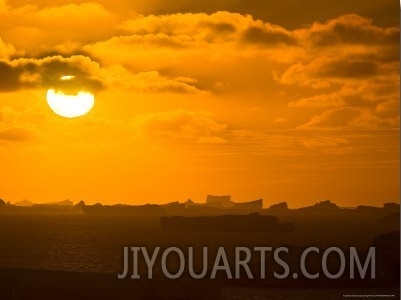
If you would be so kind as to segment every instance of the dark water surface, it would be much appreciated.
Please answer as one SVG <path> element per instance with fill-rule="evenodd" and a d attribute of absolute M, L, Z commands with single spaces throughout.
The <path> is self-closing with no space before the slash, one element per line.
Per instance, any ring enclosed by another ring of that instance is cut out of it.
<path fill-rule="evenodd" d="M 0 268 L 14 268 L 48 270 L 103 272 L 118 272 L 122 269 L 123 246 L 147 246 L 151 252 L 155 246 L 166 247 L 173 246 L 185 248 L 191 246 L 200 248 L 207 246 L 211 247 L 264 246 L 300 245 L 350 247 L 348 246 L 369 247 L 373 239 L 382 233 L 398 229 L 396 225 L 379 223 L 370 217 L 352 218 L 308 217 L 287 217 L 289 221 L 294 221 L 296 225 L 296 231 L 292 233 L 270 233 L 266 232 L 252 233 L 220 232 L 167 232 L 161 229 L 158 217 L 147 217 L 120 215 L 107 216 L 103 215 L 70 214 L 40 215 L 5 215 L 0 215 Z"/>

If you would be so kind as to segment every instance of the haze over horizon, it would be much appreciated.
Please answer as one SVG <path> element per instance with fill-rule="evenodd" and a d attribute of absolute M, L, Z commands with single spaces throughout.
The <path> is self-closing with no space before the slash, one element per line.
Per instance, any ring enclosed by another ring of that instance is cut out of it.
<path fill-rule="evenodd" d="M 308 206 L 328 198 L 341 207 L 365 205 L 381 206 L 384 202 L 400 202 L 399 135 L 399 3 L 391 0 L 322 2 L 292 0 L 276 2 L 256 1 L 198 1 L 180 0 L 173 3 L 159 0 L 143 1 L 77 0 L 73 1 L 25 0 L 10 1 L 0 0 L 0 165 L 2 169 L 0 180 L 0 198 L 13 203 L 26 199 L 38 204 L 70 198 L 74 201 L 137 204 L 192 200 L 203 202 L 207 194 L 231 194 L 234 201 L 243 202 L 263 198 L 266 205 L 287 201 L 290 207 Z M 95 96 L 94 108 L 81 117 L 68 119 L 55 114 L 46 103 L 46 92 L 53 88 L 65 89 L 61 78 L 76 78 L 74 90 L 90 90 Z"/>

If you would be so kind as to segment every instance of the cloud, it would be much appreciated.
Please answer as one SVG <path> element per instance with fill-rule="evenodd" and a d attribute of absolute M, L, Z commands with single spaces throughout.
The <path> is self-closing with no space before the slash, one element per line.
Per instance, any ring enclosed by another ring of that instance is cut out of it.
<path fill-rule="evenodd" d="M 391 38 L 398 29 L 374 26 L 369 19 L 356 15 L 339 16 L 324 23 L 314 23 L 301 29 L 289 30 L 274 24 L 255 19 L 251 16 L 222 11 L 211 14 L 199 13 L 178 13 L 167 15 L 136 15 L 121 23 L 118 28 L 123 33 L 109 39 L 84 46 L 84 50 L 96 57 L 100 57 L 104 64 L 119 64 L 136 73 L 141 72 L 156 71 L 162 74 L 167 71 L 171 77 L 183 76 L 200 79 L 200 85 L 207 85 L 207 89 L 212 90 L 217 82 L 224 84 L 229 81 L 239 82 L 237 77 L 244 74 L 226 71 L 230 66 L 233 70 L 236 65 L 243 70 L 245 64 L 258 60 L 262 66 L 255 72 L 251 80 L 242 79 L 241 85 L 247 86 L 248 90 L 252 84 L 262 81 L 261 77 L 271 75 L 262 71 L 272 69 L 277 83 L 285 85 L 297 85 L 321 89 L 336 88 L 350 80 L 362 82 L 373 77 L 379 78 L 398 73 L 398 47 Z M 322 47 L 316 40 L 316 35 L 331 32 L 337 36 L 345 36 L 339 52 L 339 46 L 335 43 Z M 333 103 L 329 105 L 340 105 L 342 100 L 334 100 L 333 96 Z M 361 34 L 354 28 L 364 27 Z M 355 34 L 358 43 L 352 41 Z M 344 34 L 339 28 L 346 28 Z M 370 41 L 375 36 L 375 42 Z"/>
<path fill-rule="evenodd" d="M 107 39 L 85 45 L 83 51 L 99 59 L 103 66 L 120 65 L 134 74 L 157 72 L 162 76 L 171 79 L 183 77 L 194 79 L 196 83 L 189 84 L 197 89 L 223 94 L 232 93 L 237 89 L 249 92 L 255 86 L 266 86 L 264 76 L 271 82 L 271 65 L 291 59 L 301 50 L 292 37 L 291 32 L 279 26 L 258 20 L 249 15 L 221 11 L 209 14 L 201 13 L 189 13 L 165 15 L 135 15 L 118 26 L 119 34 Z M 183 89 L 187 91 L 188 87 L 176 82 L 179 91 Z M 252 76 L 244 78 L 244 72 L 251 72 Z M 259 68 L 253 68 L 252 64 L 258 64 Z"/>
<path fill-rule="evenodd" d="M 214 61 L 225 57 L 246 55 L 247 52 L 253 52 L 252 47 L 257 46 L 262 49 L 271 51 L 278 47 L 295 45 L 296 41 L 290 32 L 279 26 L 253 19 L 251 15 L 244 15 L 223 11 L 210 14 L 200 13 L 179 13 L 167 15 L 137 15 L 122 23 L 117 27 L 123 33 L 110 39 L 87 45 L 84 49 L 98 57 L 104 58 L 106 62 L 117 63 L 130 63 L 137 66 L 144 60 L 156 69 L 176 65 L 188 59 L 188 57 Z M 237 50 L 242 46 L 241 53 Z M 114 53 L 119 53 L 118 57 Z"/>
<path fill-rule="evenodd" d="M 289 102 L 287 107 L 298 108 L 327 108 L 340 107 L 345 106 L 345 102 L 342 98 L 342 96 L 337 93 L 333 93 L 331 94 L 320 94 L 305 98 Z"/>
<path fill-rule="evenodd" d="M 12 44 L 6 43 L 0 38 L 0 60 L 3 59 L 7 59 L 11 56 L 15 54 L 16 52 L 16 51 Z"/>
<path fill-rule="evenodd" d="M 296 45 L 296 39 L 292 36 L 290 32 L 278 26 L 272 26 L 269 24 L 261 24 L 258 26 L 254 26 L 250 27 L 244 31 L 242 38 L 243 44 L 258 44 L 263 46 L 286 45 Z"/>
<path fill-rule="evenodd" d="M 307 148 L 318 148 L 322 147 L 325 148 L 329 147 L 333 147 L 350 144 L 350 142 L 348 139 L 339 137 L 321 136 L 314 136 L 316 137 L 309 138 L 305 138 L 303 141 L 303 145 Z"/>
<path fill-rule="evenodd" d="M 385 101 L 379 103 L 376 107 L 376 111 L 378 114 L 385 115 L 398 115 L 400 106 L 399 97 L 400 96 L 395 96 Z"/>
<path fill-rule="evenodd" d="M 122 23 L 119 28 L 130 34 L 137 34 L 141 35 L 154 34 L 165 34 L 169 36 L 189 35 L 206 39 L 214 35 L 234 33 L 241 28 L 245 26 L 247 22 L 252 21 L 252 17 L 244 17 L 243 15 L 222 11 L 211 14 L 199 13 L 180 13 L 165 15 L 137 15 Z"/>
<path fill-rule="evenodd" d="M 383 28 L 373 25 L 370 19 L 354 14 L 348 14 L 332 19 L 324 23 L 314 23 L 310 28 L 297 30 L 297 35 L 311 43 L 313 47 L 328 47 L 339 46 L 343 47 L 347 45 L 370 45 L 374 46 L 381 45 L 399 45 L 399 29 L 394 27 L 387 28 Z"/>
<path fill-rule="evenodd" d="M 349 79 L 346 83 L 332 89 L 315 92 L 313 96 L 306 97 L 289 102 L 288 106 L 292 108 L 319 108 L 350 107 L 362 107 L 371 109 L 383 102 L 387 102 L 391 99 L 393 101 L 399 101 L 399 86 L 398 79 L 394 74 L 387 77 L 371 78 L 361 81 Z"/>
<path fill-rule="evenodd" d="M 139 93 L 164 93 L 187 94 L 208 94 L 208 92 L 200 89 L 196 86 L 196 80 L 188 77 L 173 77 L 165 76 L 156 71 L 152 71 L 135 73 L 130 72 L 129 70 L 119 65 L 113 65 L 106 68 L 101 71 L 101 76 L 104 83 L 107 87 L 126 90 L 127 91 Z"/>
<path fill-rule="evenodd" d="M 399 94 L 398 90 L 399 86 L 398 79 L 390 77 L 385 80 L 370 79 L 359 83 L 351 81 L 343 86 L 338 90 L 334 90 L 329 92 L 317 93 L 313 96 L 292 101 L 287 104 L 291 108 L 313 109 L 320 112 L 312 117 L 308 122 L 299 128 L 321 128 L 319 129 L 352 128 L 368 129 L 375 128 L 379 129 L 388 128 L 397 128 L 399 125 Z"/>
<path fill-rule="evenodd" d="M 315 76 L 322 78 L 328 77 L 333 78 L 367 78 L 379 74 L 379 66 L 373 61 L 356 60 L 352 60 L 336 59 L 338 60 L 333 60 L 322 66 L 319 70 L 315 70 Z"/>
<path fill-rule="evenodd" d="M 201 112 L 192 112 L 184 110 L 176 110 L 178 111 L 167 112 L 163 112 L 141 116 L 136 119 L 135 126 L 139 128 L 147 135 L 154 137 L 171 141 L 187 141 L 201 143 L 224 143 L 225 141 L 221 134 L 227 127 L 227 125 L 220 123 L 212 118 L 211 113 Z"/>
<path fill-rule="evenodd" d="M 11 128 L 9 129 L 4 130 L 0 131 L 0 141 L 15 142 L 22 142 L 34 140 L 36 138 L 36 134 L 33 132 L 29 130 L 21 128 Z"/>
<path fill-rule="evenodd" d="M 399 117 L 387 118 L 381 118 L 375 115 L 369 110 L 350 107 L 346 107 L 344 108 L 338 108 L 325 111 L 319 115 L 312 117 L 309 122 L 299 127 L 301 129 L 335 129 L 339 130 L 344 129 L 397 129 L 399 126 Z"/>
<path fill-rule="evenodd" d="M 392 27 L 386 28 L 374 26 L 371 20 L 357 15 L 344 15 L 330 20 L 325 23 L 315 23 L 308 27 L 292 31 L 293 35 L 305 50 L 303 57 L 299 59 L 294 56 L 294 63 L 288 67 L 280 75 L 277 71 L 274 76 L 281 84 L 297 84 L 319 88 L 325 88 L 333 84 L 343 83 L 350 79 L 357 80 L 363 80 L 378 76 L 398 73 L 399 49 L 399 28 Z"/>
<path fill-rule="evenodd" d="M 67 84 L 60 81 L 60 77 L 64 75 L 72 75 L 76 76 L 78 81 L 76 84 L 78 89 L 87 88 L 91 90 L 95 90 L 101 88 L 102 84 L 100 80 L 96 77 L 99 73 L 99 64 L 84 56 L 77 55 L 69 57 L 56 56 L 48 57 L 42 59 L 28 58 L 21 58 L 8 61 L 0 61 L 0 73 L 4 79 L 0 83 L 0 91 L 12 91 L 24 88 L 38 88 L 63 87 Z"/>
<path fill-rule="evenodd" d="M 27 142 L 31 142 L 39 140 L 44 136 L 41 130 L 39 125 L 43 122 L 45 118 L 44 114 L 40 111 L 28 108 L 21 110 L 17 110 L 9 106 L 0 107 L 0 144 L 8 143 L 5 145 L 10 145 L 14 143 Z"/>
<path fill-rule="evenodd" d="M 303 130 L 295 129 L 293 130 L 272 131 L 270 130 L 229 130 L 225 135 L 227 149 L 224 149 L 226 153 L 249 156 L 256 155 L 266 155 L 271 156 L 277 159 L 288 156 L 301 156 L 313 154 L 315 155 L 328 154 L 361 153 L 360 152 L 372 151 L 373 149 L 360 144 L 360 137 L 366 138 L 369 133 L 358 133 L 355 131 L 347 131 L 339 130 L 335 131 L 309 130 Z"/>
<path fill-rule="evenodd" d="M 0 72 L 5 80 L 0 81 L 0 91 L 13 91 L 25 88 L 58 88 L 66 91 L 70 89 L 74 91 L 78 90 L 87 89 L 91 91 L 95 91 L 105 87 L 112 88 L 118 88 L 130 91 L 146 93 L 208 93 L 199 89 L 195 86 L 196 80 L 188 77 L 172 77 L 164 76 L 156 71 L 133 73 L 121 66 L 117 65 L 113 65 L 106 68 L 102 67 L 98 62 L 94 61 L 89 57 L 81 55 L 75 55 L 68 57 L 58 55 L 41 58 L 21 58 L 8 61 L 0 61 Z M 68 81 L 59 80 L 62 75 L 71 75 L 75 76 L 74 80 Z"/>
<path fill-rule="evenodd" d="M 394 109 L 399 101 L 399 29 L 394 27 L 383 28 L 373 25 L 372 20 L 356 15 L 343 15 L 323 23 L 315 23 L 302 29 L 296 29 L 292 33 L 305 50 L 304 54 L 280 71 L 273 71 L 274 78 L 280 84 L 311 89 L 307 96 L 301 95 L 287 103 L 289 108 L 309 108 L 314 113 L 305 124 L 299 126 L 299 128 L 333 129 L 346 128 L 372 129 L 393 128 L 398 127 L 399 112 Z"/>
<path fill-rule="evenodd" d="M 283 74 L 279 75 L 275 73 L 276 80 L 283 84 L 298 84 L 304 86 L 309 86 L 315 88 L 326 88 L 336 84 L 346 83 L 350 80 L 357 81 L 361 81 L 369 79 L 373 77 L 383 77 L 395 74 L 398 67 L 398 63 L 390 63 L 386 64 L 364 59 L 354 59 L 347 56 L 334 57 L 326 56 L 322 55 L 316 58 L 311 58 L 311 60 L 306 63 L 297 63 L 289 67 Z"/>
<path fill-rule="evenodd" d="M 287 105 L 287 110 L 266 116 L 271 120 L 286 127 L 315 127 L 390 127 L 394 125 L 399 114 L 395 109 L 398 98 L 399 61 L 398 28 L 378 26 L 369 19 L 358 15 L 345 15 L 293 29 L 289 29 L 242 14 L 224 11 L 209 13 L 178 13 L 159 15 L 143 15 L 133 13 L 117 17 L 102 5 L 91 2 L 40 8 L 36 6 L 9 7 L 2 9 L 0 23 L 5 25 L 0 32 L 3 39 L 0 43 L 0 72 L 4 79 L 0 84 L 0 91 L 14 91 L 24 88 L 46 88 L 56 85 L 65 88 L 59 81 L 60 75 L 71 74 L 80 80 L 75 86 L 87 86 L 91 89 L 111 88 L 140 93 L 208 94 L 214 92 L 220 97 L 249 97 L 250 107 L 260 107 L 267 115 L 266 98 L 261 96 L 268 92 L 274 108 Z M 345 121 L 350 109 L 357 115 L 354 121 Z M 305 108 L 300 117 L 293 117 L 295 109 Z M 255 126 L 264 126 L 261 122 L 254 120 Z M 279 115 L 280 119 L 274 120 Z"/>
<path fill-rule="evenodd" d="M 42 51 L 51 49 L 60 44 L 70 41 L 79 42 L 81 45 L 85 43 L 92 42 L 109 37 L 113 34 L 115 25 L 118 20 L 118 18 L 107 10 L 100 4 L 92 2 L 86 2 L 78 4 L 69 4 L 58 6 L 40 8 L 34 5 L 28 5 L 17 7 L 8 7 L 2 10 L 0 5 L 0 22 L 1 34 L 4 40 L 14 45 L 19 50 L 23 50 L 28 54 L 35 55 Z"/>
<path fill-rule="evenodd" d="M 361 64 L 351 64 L 345 59 L 331 59 L 324 58 L 315 60 L 308 65 L 296 65 L 287 70 L 281 78 L 282 82 L 289 84 L 311 87 L 315 90 L 312 96 L 294 100 L 288 103 L 289 108 L 312 108 L 320 111 L 299 128 L 318 128 L 322 129 L 347 128 L 374 129 L 393 128 L 399 127 L 399 86 L 398 63 L 383 64 L 372 61 Z"/>
<path fill-rule="evenodd" d="M 224 11 L 220 11 L 212 14 L 199 13 L 195 14 L 193 13 L 162 15 L 138 16 L 123 23 L 120 28 L 133 35 L 150 35 L 161 34 L 168 37 L 187 36 L 191 37 L 195 40 L 209 42 L 209 43 L 234 41 L 239 38 L 244 43 L 259 44 L 269 46 L 273 46 L 277 44 L 294 44 L 295 40 L 291 36 L 290 32 L 279 26 L 253 19 L 249 16 Z"/>

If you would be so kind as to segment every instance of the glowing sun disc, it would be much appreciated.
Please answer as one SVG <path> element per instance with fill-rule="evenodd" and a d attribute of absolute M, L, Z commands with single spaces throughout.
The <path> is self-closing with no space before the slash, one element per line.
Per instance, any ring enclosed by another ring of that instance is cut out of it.
<path fill-rule="evenodd" d="M 64 117 L 69 118 L 73 118 L 85 115 L 91 110 L 94 104 L 94 95 L 88 92 L 81 91 L 74 95 L 65 94 L 61 91 L 57 91 L 53 89 L 49 89 L 47 92 L 47 102 L 52 111 L 58 115 Z"/>

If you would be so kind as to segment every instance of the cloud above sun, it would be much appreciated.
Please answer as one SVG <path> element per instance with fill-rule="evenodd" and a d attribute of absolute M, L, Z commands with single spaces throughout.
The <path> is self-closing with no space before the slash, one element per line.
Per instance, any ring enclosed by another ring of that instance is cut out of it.
<path fill-rule="evenodd" d="M 395 27 L 382 27 L 374 25 L 371 19 L 353 14 L 344 15 L 322 22 L 315 22 L 301 28 L 290 29 L 245 15 L 224 11 L 212 13 L 179 13 L 164 15 L 148 15 L 134 14 L 130 17 L 122 18 L 107 10 L 104 5 L 88 2 L 84 3 L 40 8 L 30 5 L 18 7 L 2 5 L 2 28 L 0 44 L 1 73 L 5 75 L 0 87 L 4 91 L 16 90 L 23 88 L 47 87 L 62 74 L 79 75 L 85 83 L 96 89 L 103 87 L 125 89 L 129 91 L 161 93 L 165 92 L 180 93 L 222 92 L 221 87 L 234 82 L 238 82 L 234 88 L 246 89 L 267 76 L 274 79 L 275 88 L 305 87 L 314 90 L 287 102 L 290 109 L 311 107 L 322 111 L 294 128 L 310 124 L 319 125 L 317 121 L 340 111 L 354 111 L 357 126 L 371 128 L 377 126 L 397 127 L 398 113 L 390 111 L 397 99 L 399 29 Z M 260 59 L 263 69 L 244 77 L 242 66 Z M 335 118 L 343 127 L 353 123 L 341 118 Z M 357 121 L 363 113 L 365 122 Z"/>

